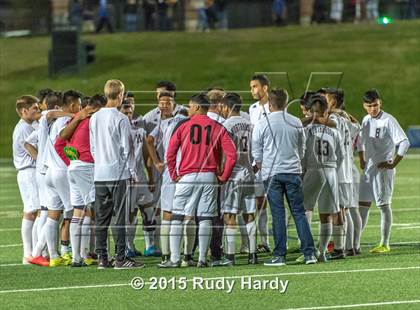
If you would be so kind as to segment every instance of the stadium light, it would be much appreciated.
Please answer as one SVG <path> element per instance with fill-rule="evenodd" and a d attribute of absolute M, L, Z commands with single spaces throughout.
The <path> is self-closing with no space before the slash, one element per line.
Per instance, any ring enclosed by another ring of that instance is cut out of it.
<path fill-rule="evenodd" d="M 381 16 L 383 17 L 378 18 L 377 22 L 379 23 L 377 24 L 383 25 L 387 25 L 393 23 L 393 19 L 389 17 L 385 16 Z"/>

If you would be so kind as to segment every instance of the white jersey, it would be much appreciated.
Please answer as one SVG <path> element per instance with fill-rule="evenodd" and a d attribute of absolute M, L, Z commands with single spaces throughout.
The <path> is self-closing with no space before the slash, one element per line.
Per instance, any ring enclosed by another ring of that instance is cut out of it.
<path fill-rule="evenodd" d="M 57 119 L 51 124 L 46 145 L 46 151 L 45 164 L 49 169 L 60 170 L 67 170 L 67 166 L 61 158 L 57 153 L 54 147 L 54 145 L 61 130 L 66 127 L 67 124 L 71 118 L 66 116 L 67 117 L 61 117 Z"/>
<path fill-rule="evenodd" d="M 249 117 L 251 124 L 255 126 L 256 123 L 262 118 L 270 114 L 269 105 L 269 103 L 268 102 L 262 106 L 258 101 L 251 105 L 249 109 Z M 265 116 L 264 114 L 265 112 Z"/>
<path fill-rule="evenodd" d="M 254 181 L 254 175 L 252 165 L 253 160 L 252 157 L 251 152 L 252 130 L 252 126 L 249 120 L 246 119 L 241 116 L 232 116 L 223 123 L 224 126 L 231 135 L 236 147 L 237 153 L 237 160 L 231 176 L 232 180 L 242 179 L 246 179 L 250 181 Z"/>
<path fill-rule="evenodd" d="M 248 120 L 250 120 L 250 116 L 247 112 L 241 111 L 240 110 L 240 115 L 244 118 Z"/>
<path fill-rule="evenodd" d="M 13 160 L 16 170 L 22 170 L 28 168 L 35 168 L 35 161 L 30 155 L 24 147 L 24 143 L 31 133 L 35 131 L 33 126 L 22 119 L 17 123 L 14 129 L 13 134 Z"/>
<path fill-rule="evenodd" d="M 306 138 L 306 149 L 304 158 L 302 163 L 305 170 L 313 169 L 334 168 L 340 167 L 343 161 L 343 147 L 340 134 L 337 129 L 331 128 L 324 125 L 316 124 L 310 124 L 305 128 Z"/>
<path fill-rule="evenodd" d="M 154 139 L 154 143 L 158 156 L 161 161 L 164 161 L 165 150 L 168 148 L 166 147 L 165 149 L 164 143 L 164 134 L 167 130 L 167 129 L 170 125 L 173 119 L 174 118 L 167 118 L 169 119 L 161 120 L 159 123 L 153 130 L 150 134 Z"/>
<path fill-rule="evenodd" d="M 328 117 L 336 123 L 337 127 L 336 127 L 340 134 L 340 141 L 343 148 L 343 161 L 342 165 L 338 169 L 338 183 L 352 183 L 352 156 L 353 150 L 350 132 L 348 125 L 349 121 L 343 117 L 333 113 Z"/>
<path fill-rule="evenodd" d="M 158 126 L 161 121 L 161 113 L 160 109 L 157 107 L 146 113 L 143 117 L 143 124 L 147 134 L 150 134 L 156 126 Z M 173 115 L 175 115 L 182 109 L 186 109 L 181 105 L 176 104 L 173 111 Z"/>
<path fill-rule="evenodd" d="M 395 118 L 391 115 L 383 111 L 375 118 L 373 118 L 369 115 L 365 116 L 362 122 L 362 126 L 360 134 L 360 144 L 365 153 L 366 167 L 366 171 L 376 166 L 378 163 L 392 160 L 395 154 L 395 148 L 403 141 L 408 139 L 405 133 Z"/>
<path fill-rule="evenodd" d="M 207 116 L 212 119 L 221 124 L 222 124 L 226 121 L 223 117 L 218 114 L 214 112 L 207 112 Z"/>
<path fill-rule="evenodd" d="M 94 177 L 94 181 L 115 181 L 126 180 L 136 176 L 134 166 L 135 166 L 133 145 L 130 128 L 130 124 L 128 118 L 117 110 L 117 108 L 110 108 L 106 107 L 101 109 L 92 116 L 89 123 L 90 135 L 90 149 L 95 162 Z"/>
<path fill-rule="evenodd" d="M 137 181 L 141 183 L 143 183 L 147 182 L 147 178 L 145 172 L 145 164 L 143 154 L 143 149 L 146 136 L 146 132 L 143 128 L 139 128 L 133 125 L 132 127 L 131 125 L 131 131 L 134 149 L 135 167 L 135 172 L 137 177 Z"/>

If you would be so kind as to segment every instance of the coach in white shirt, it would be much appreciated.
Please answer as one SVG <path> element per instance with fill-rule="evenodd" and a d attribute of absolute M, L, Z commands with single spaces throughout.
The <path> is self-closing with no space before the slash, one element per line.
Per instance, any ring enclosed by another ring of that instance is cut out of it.
<path fill-rule="evenodd" d="M 285 264 L 287 233 L 284 204 L 285 195 L 295 222 L 306 264 L 317 263 L 314 254 L 314 243 L 303 205 L 303 196 L 301 175 L 302 171 L 301 162 L 305 149 L 305 136 L 301 120 L 283 111 L 288 101 L 288 95 L 286 90 L 272 90 L 270 94 L 269 106 L 271 113 L 258 121 L 254 128 L 252 138 L 252 154 L 258 167 L 261 171 L 265 189 L 272 214 L 272 223 L 275 246 L 273 252 L 273 258 L 263 263 L 268 266 L 281 266 Z"/>
<path fill-rule="evenodd" d="M 94 173 L 94 179 L 96 195 L 95 203 L 96 229 L 96 252 L 99 257 L 98 269 L 103 269 L 109 267 L 107 244 L 108 230 L 113 214 L 115 215 L 115 225 L 111 228 L 116 247 L 116 254 L 115 269 L 128 269 L 145 266 L 141 264 L 126 257 L 126 219 L 128 215 L 130 205 L 128 192 L 130 179 L 135 178 L 134 161 L 134 154 L 129 119 L 116 108 L 122 104 L 124 93 L 124 84 L 118 80 L 108 80 L 105 85 L 104 92 L 107 99 L 107 105 L 91 117 L 89 125 L 90 129 L 90 144 L 91 152 L 95 162 Z"/>

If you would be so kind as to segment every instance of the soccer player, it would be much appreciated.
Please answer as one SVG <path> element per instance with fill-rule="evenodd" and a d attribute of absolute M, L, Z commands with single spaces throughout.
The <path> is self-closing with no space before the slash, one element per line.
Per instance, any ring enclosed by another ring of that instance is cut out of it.
<path fill-rule="evenodd" d="M 286 264 L 285 257 L 287 249 L 287 227 L 285 217 L 284 196 L 287 197 L 290 210 L 295 222 L 304 258 L 305 264 L 313 264 L 317 261 L 314 255 L 314 242 L 304 208 L 301 176 L 302 170 L 301 162 L 305 151 L 305 133 L 300 120 L 284 111 L 288 101 L 288 95 L 286 90 L 276 90 L 270 92 L 269 106 L 271 113 L 257 122 L 253 130 L 252 139 L 252 154 L 257 166 L 261 170 L 262 178 L 272 214 L 275 247 L 273 251 L 273 257 L 263 264 L 270 266 L 282 266 Z"/>
<path fill-rule="evenodd" d="M 392 220 L 392 213 L 391 206 L 395 172 L 395 168 L 405 155 L 410 145 L 406 135 L 395 118 L 391 115 L 382 110 L 382 100 L 377 90 L 373 89 L 366 92 L 363 97 L 363 106 L 367 113 L 362 122 L 362 128 L 360 134 L 360 146 L 359 150 L 360 166 L 363 171 L 360 183 L 359 204 L 359 208 L 362 219 L 362 228 L 366 226 L 368 219 L 369 209 L 372 201 L 375 201 L 377 207 L 379 207 L 381 214 L 381 239 L 379 245 L 370 250 L 371 253 L 383 253 L 390 252 L 390 248 L 389 241 L 391 232 Z M 398 145 L 398 152 L 394 151 Z"/>
<path fill-rule="evenodd" d="M 236 147 L 237 155 L 237 160 L 230 179 L 222 188 L 222 211 L 225 223 L 225 233 L 227 241 L 227 259 L 233 264 L 235 263 L 236 235 L 236 219 L 238 215 L 244 219 L 247 232 L 249 249 L 249 264 L 258 264 L 256 249 L 256 231 L 255 214 L 256 210 L 255 187 L 255 177 L 252 165 L 253 160 L 251 154 L 252 126 L 249 120 L 241 116 L 240 111 L 242 104 L 242 98 L 236 93 L 227 93 L 222 100 L 222 110 L 223 116 L 226 120 L 223 125 L 232 136 Z"/>
<path fill-rule="evenodd" d="M 98 269 L 103 269 L 111 267 L 108 258 L 107 240 L 108 232 L 113 212 L 115 216 L 115 224 L 111 226 L 116 247 L 115 269 L 129 269 L 143 267 L 145 265 L 126 257 L 126 217 L 129 211 L 128 194 L 130 179 L 136 179 L 134 167 L 134 155 L 129 122 L 128 118 L 116 109 L 122 104 L 124 93 L 124 84 L 118 80 L 107 80 L 103 91 L 107 99 L 107 104 L 90 118 L 90 146 L 95 165 L 94 173 L 95 195 L 95 203 L 94 207 L 96 224 L 96 252 L 99 258 Z"/>
<path fill-rule="evenodd" d="M 253 98 L 258 101 L 251 105 L 249 109 L 249 114 L 251 123 L 254 127 L 259 120 L 266 117 L 270 114 L 269 103 L 269 95 L 270 82 L 266 75 L 254 75 L 251 79 L 250 83 L 251 93 Z M 261 253 L 267 253 L 271 252 L 268 236 L 268 219 L 267 204 L 265 198 L 264 187 L 262 179 L 261 172 L 256 172 L 256 192 L 258 224 L 258 228 L 262 244 L 258 244 L 257 251 Z"/>
<path fill-rule="evenodd" d="M 39 205 L 38 189 L 36 181 L 36 176 L 35 161 L 30 155 L 24 147 L 25 140 L 35 130 L 32 125 L 36 120 L 38 112 L 38 98 L 29 95 L 25 95 L 18 98 L 16 102 L 16 111 L 20 118 L 13 132 L 13 157 L 14 165 L 17 171 L 17 180 L 24 208 L 21 229 L 21 233 L 23 244 L 23 264 L 28 264 L 32 257 L 32 243 L 32 230 L 34 222 L 37 216 Z"/>
<path fill-rule="evenodd" d="M 211 226 L 212 220 L 217 214 L 217 182 L 225 183 L 229 178 L 235 165 L 237 157 L 234 144 L 225 128 L 221 125 L 207 116 L 208 108 L 210 103 L 206 94 L 201 93 L 191 97 L 189 104 L 189 118 L 179 123 L 172 135 L 166 155 L 169 173 L 176 186 L 172 214 L 172 218 L 170 234 L 170 241 L 171 259 L 162 267 L 180 267 L 180 247 L 183 231 L 183 220 L 192 220 L 196 216 L 199 223 L 199 261 L 196 267 L 207 267 L 206 255 L 211 237 Z M 221 165 L 222 153 L 226 156 L 224 170 L 218 174 L 218 169 Z M 181 159 L 177 170 L 177 153 L 181 148 Z"/>
<path fill-rule="evenodd" d="M 307 213 L 312 212 L 317 204 L 320 218 L 319 241 L 319 249 L 320 253 L 318 260 L 324 262 L 328 261 L 326 254 L 328 244 L 332 234 L 332 216 L 340 212 L 338 192 L 337 169 L 342 163 L 343 159 L 343 147 L 340 141 L 341 138 L 339 132 L 334 128 L 312 122 L 305 128 L 306 136 L 306 149 L 302 164 L 304 172 L 303 185 L 304 206 Z M 311 114 L 315 118 L 319 116 L 324 118 L 328 116 L 328 106 L 325 98 L 318 95 L 312 95 L 309 101 Z"/>

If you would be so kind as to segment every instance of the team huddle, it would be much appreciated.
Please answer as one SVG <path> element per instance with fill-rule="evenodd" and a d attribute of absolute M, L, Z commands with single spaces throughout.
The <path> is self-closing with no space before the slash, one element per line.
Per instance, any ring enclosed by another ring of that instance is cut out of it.
<path fill-rule="evenodd" d="M 240 236 L 240 253 L 248 255 L 248 264 L 258 264 L 259 253 L 271 253 L 272 257 L 263 263 L 267 266 L 286 265 L 288 214 L 294 219 L 302 255 L 297 261 L 310 264 L 359 255 L 361 251 L 360 240 L 368 219 L 370 205 L 373 201 L 381 212 L 381 241 L 370 253 L 389 253 L 392 221 L 391 207 L 395 169 L 409 148 L 408 139 L 395 118 L 382 110 L 382 100 L 377 90 L 369 90 L 363 95 L 362 102 L 367 114 L 361 122 L 345 111 L 344 92 L 340 89 L 323 88 L 315 92 L 307 91 L 299 100 L 303 115 L 301 119 L 288 113 L 289 97 L 285 89 L 270 90 L 270 80 L 264 75 L 254 75 L 250 82 L 251 94 L 256 101 L 245 113 L 242 96 L 216 87 L 193 95 L 186 106 L 176 104 L 176 85 L 168 81 L 160 81 L 156 88 L 157 107 L 142 116 L 136 113 L 134 97 L 119 80 L 107 80 L 103 94 L 86 97 L 73 89 L 62 93 L 44 88 L 37 96 L 25 95 L 17 98 L 16 109 L 20 119 L 13 132 L 13 158 L 24 208 L 21 231 L 23 243 L 23 264 L 82 267 L 97 264 L 98 268 L 131 269 L 145 266 L 136 257 L 143 255 L 161 257 L 160 268 L 223 266 L 234 266 Z M 141 215 L 145 249 L 142 254 L 135 246 L 138 219 Z M 315 246 L 311 223 L 315 208 L 319 214 L 318 242 Z M 269 244 L 268 207 L 271 211 L 274 247 Z M 354 152 L 359 154 L 361 174 L 354 163 Z M 116 248 L 110 249 L 109 229 Z M 284 197 L 289 207 L 286 211 Z M 193 260 L 197 250 L 198 260 Z"/>

